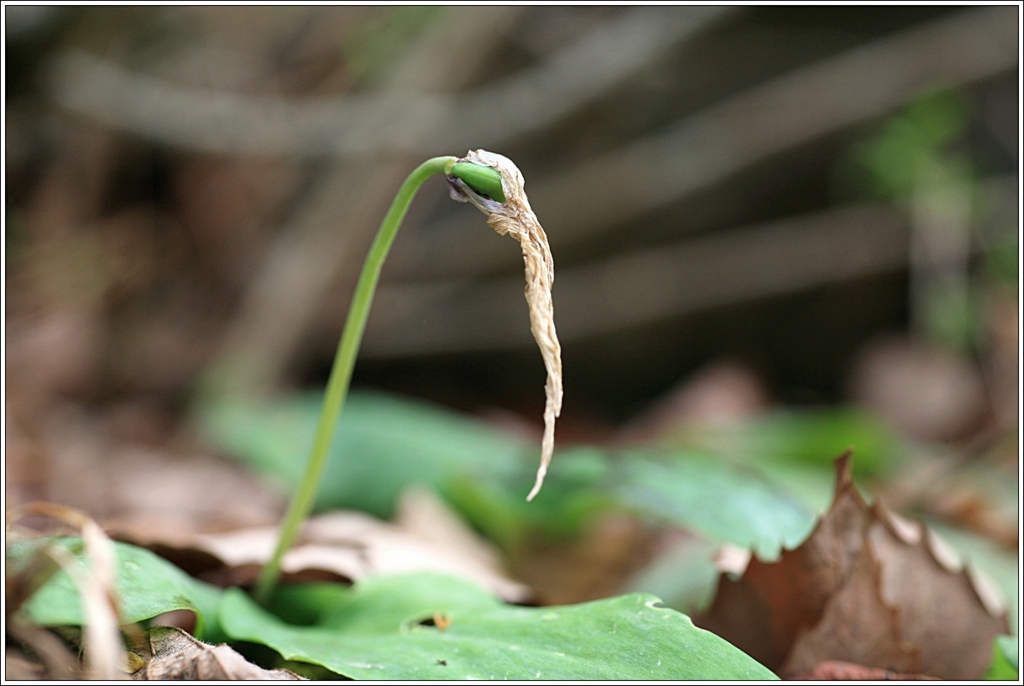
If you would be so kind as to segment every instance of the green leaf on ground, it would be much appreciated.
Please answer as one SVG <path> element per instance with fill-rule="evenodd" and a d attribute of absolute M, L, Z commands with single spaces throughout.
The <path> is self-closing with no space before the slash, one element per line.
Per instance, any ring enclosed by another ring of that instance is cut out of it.
<path fill-rule="evenodd" d="M 540 446 L 458 413 L 424 403 L 374 393 L 354 392 L 346 403 L 320 487 L 317 508 L 344 507 L 389 517 L 401 491 L 412 484 L 426 485 L 442 494 L 476 527 L 508 550 L 534 531 L 572 538 L 597 516 L 616 508 L 628 508 L 690 529 L 711 540 L 755 547 L 764 558 L 776 555 L 782 545 L 796 545 L 813 526 L 813 511 L 758 475 L 755 469 L 736 466 L 735 461 L 713 458 L 704 451 L 633 450 L 621 452 L 586 445 L 558 450 L 544 489 L 533 502 L 525 503 L 525 494 L 533 480 Z M 264 406 L 225 401 L 207 406 L 203 414 L 208 433 L 219 446 L 293 485 L 300 476 L 319 410 L 320 397 L 311 394 Z M 824 445 L 839 448 L 821 453 L 830 458 L 848 445 L 847 440 L 862 434 L 878 442 L 860 416 L 837 415 L 811 421 L 785 420 L 767 432 L 756 431 L 744 445 L 783 443 L 803 461 Z M 830 485 L 826 462 L 821 462 L 824 488 Z"/>
<path fill-rule="evenodd" d="M 684 432 L 677 437 L 683 440 L 696 438 L 700 445 L 754 465 L 765 461 L 799 463 L 819 466 L 830 472 L 833 458 L 851 447 L 857 457 L 853 472 L 856 477 L 877 476 L 892 467 L 901 450 L 898 437 L 889 426 L 868 412 L 850 407 L 834 408 L 779 411 L 756 419 L 715 429 L 705 429 L 695 436 Z"/>
<path fill-rule="evenodd" d="M 667 606 L 688 613 L 700 613 L 706 610 L 713 599 L 720 572 L 713 559 L 721 549 L 721 545 L 696 536 L 687 536 L 670 544 L 650 563 L 643 568 L 621 588 L 621 592 L 650 592 L 661 598 Z"/>
<path fill-rule="evenodd" d="M 436 614 L 447 614 L 450 618 L 467 612 L 493 610 L 504 606 L 500 600 L 485 590 L 458 578 L 434 573 L 421 573 L 369 578 L 350 591 L 347 597 L 323 617 L 322 626 L 349 632 L 367 634 L 389 633 Z"/>
<path fill-rule="evenodd" d="M 634 510 L 663 518 L 714 541 L 729 542 L 755 550 L 762 559 L 777 558 L 782 546 L 793 547 L 806 537 L 814 525 L 814 514 L 798 501 L 787 497 L 755 474 L 736 468 L 723 459 L 694 453 L 682 453 L 658 459 L 635 453 L 622 455 L 621 465 L 625 472 L 617 491 L 622 501 Z"/>
<path fill-rule="evenodd" d="M 614 482 L 613 456 L 601 449 L 588 446 L 576 446 L 560 450 L 541 491 L 532 502 L 525 501 L 525 494 L 535 475 L 536 462 L 519 461 L 514 465 L 483 465 L 472 472 L 464 472 L 456 477 L 443 480 L 440 492 L 476 528 L 508 551 L 539 531 L 551 536 L 569 538 L 579 535 L 596 517 L 611 510 L 621 509 L 609 485 Z"/>
<path fill-rule="evenodd" d="M 362 510 L 386 518 L 390 516 L 400 493 L 412 483 L 436 487 L 447 478 L 484 469 L 507 470 L 516 462 L 534 462 L 540 448 L 508 433 L 495 430 L 484 423 L 435 406 L 377 393 L 352 391 L 340 418 L 317 496 L 316 509 L 342 507 Z M 207 406 L 200 411 L 207 435 L 218 447 L 239 457 L 293 487 L 301 477 L 313 437 L 322 399 L 320 393 L 295 397 L 266 406 L 225 400 Z"/>
<path fill-rule="evenodd" d="M 666 446 L 712 453 L 740 467 L 748 468 L 773 483 L 773 489 L 798 499 L 815 512 L 824 512 L 831 501 L 834 457 L 852 448 L 855 456 L 854 474 L 859 480 L 886 477 L 905 462 L 906 448 L 892 428 L 871 413 L 852 407 L 815 409 L 784 410 L 746 421 L 714 427 L 682 427 L 666 435 L 663 441 Z"/>
<path fill-rule="evenodd" d="M 290 624 L 301 625 L 314 625 L 322 623 L 325 616 L 337 605 L 345 600 L 350 593 L 349 587 L 335 582 L 310 582 L 282 585 L 277 588 L 268 606 L 271 612 Z"/>
<path fill-rule="evenodd" d="M 1019 681 L 1019 651 L 1018 638 L 1013 636 L 1006 635 L 995 638 L 993 652 L 993 661 L 985 676 L 986 680 L 1006 680 Z"/>
<path fill-rule="evenodd" d="M 469 583 L 433 574 L 383 576 L 357 584 L 348 602 L 341 603 L 321 627 L 290 626 L 260 608 L 241 591 L 228 589 L 221 607 L 221 621 L 230 637 L 269 645 L 287 659 L 311 662 L 352 678 L 383 680 L 426 679 L 775 679 L 774 674 L 718 637 L 695 627 L 686 615 L 659 606 L 656 596 L 633 594 L 572 606 L 533 608 L 506 606 Z"/>
<path fill-rule="evenodd" d="M 149 551 L 126 543 L 114 542 L 117 560 L 116 581 L 122 623 L 140 622 L 172 610 L 191 610 L 197 614 L 196 637 L 212 640 L 221 637 L 216 621 L 221 591 L 191 577 L 174 565 Z M 69 576 L 59 569 L 26 603 L 22 609 L 32 621 L 43 626 L 81 626 L 84 621 L 77 589 Z M 14 541 L 7 545 L 7 564 L 16 566 L 25 563 L 44 542 L 57 546 L 76 557 L 85 568 L 82 539 L 78 537 L 46 538 Z"/>

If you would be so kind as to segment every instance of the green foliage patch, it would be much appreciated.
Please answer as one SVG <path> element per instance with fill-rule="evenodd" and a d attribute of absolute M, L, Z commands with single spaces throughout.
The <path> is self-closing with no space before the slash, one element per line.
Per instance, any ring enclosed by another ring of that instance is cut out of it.
<path fill-rule="evenodd" d="M 574 606 L 531 608 L 508 606 L 467 582 L 434 574 L 381 576 L 356 585 L 348 598 L 327 613 L 321 626 L 293 627 L 262 610 L 241 591 L 228 590 L 221 608 L 221 621 L 230 637 L 269 645 L 287 659 L 315 663 L 347 677 L 385 680 L 430 679 L 775 679 L 771 672 L 723 640 L 694 626 L 686 615 L 658 606 L 658 598 L 647 594 L 632 594 Z"/>
<path fill-rule="evenodd" d="M 401 491 L 414 484 L 430 487 L 443 494 L 475 526 L 505 547 L 513 546 L 533 531 L 565 536 L 575 535 L 597 514 L 618 507 L 677 524 L 716 541 L 755 547 L 762 555 L 774 556 L 782 545 L 796 544 L 812 527 L 815 512 L 749 468 L 737 468 L 730 460 L 712 456 L 706 450 L 664 449 L 611 450 L 584 446 L 561 450 L 553 462 L 544 491 L 530 504 L 523 499 L 536 462 L 536 445 L 472 419 L 441 408 L 375 393 L 351 392 L 330 452 L 316 508 L 351 508 L 389 517 Z M 315 397 L 297 397 L 273 406 L 246 405 L 236 401 L 209 407 L 204 423 L 212 442 L 270 474 L 291 483 L 296 482 L 315 421 L 319 406 Z M 829 489 L 831 463 L 819 464 Z M 811 449 L 799 444 L 800 455 Z"/>
<path fill-rule="evenodd" d="M 1019 642 L 1016 636 L 997 636 L 993 648 L 993 661 L 984 677 L 989 680 L 1006 680 L 1019 681 Z"/>
<path fill-rule="evenodd" d="M 116 557 L 116 584 L 122 623 L 135 623 L 144 621 L 173 610 L 191 610 L 197 615 L 195 635 L 211 641 L 221 636 L 216 621 L 218 605 L 221 597 L 221 590 L 193 578 L 174 565 L 146 549 L 114 541 Z M 67 573 L 59 569 L 21 608 L 34 623 L 44 626 L 81 626 L 84 622 L 78 590 Z M 33 539 L 29 541 L 14 541 L 8 544 L 6 551 L 8 565 L 17 567 L 25 563 L 42 544 L 52 544 L 75 556 L 83 567 L 88 563 L 84 560 L 82 539 L 77 537 Z"/>

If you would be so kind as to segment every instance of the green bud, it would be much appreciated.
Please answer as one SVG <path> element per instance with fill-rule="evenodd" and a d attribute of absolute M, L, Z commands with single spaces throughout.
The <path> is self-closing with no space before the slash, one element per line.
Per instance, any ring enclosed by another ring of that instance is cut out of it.
<path fill-rule="evenodd" d="M 451 166 L 447 173 L 451 177 L 462 180 L 468 187 L 478 194 L 485 196 L 500 203 L 504 203 L 506 199 L 503 191 L 501 175 L 496 169 L 469 162 L 457 162 Z"/>

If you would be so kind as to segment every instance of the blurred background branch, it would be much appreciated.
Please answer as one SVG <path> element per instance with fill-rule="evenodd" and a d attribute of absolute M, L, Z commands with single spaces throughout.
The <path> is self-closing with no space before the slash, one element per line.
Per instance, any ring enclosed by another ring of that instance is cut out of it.
<path fill-rule="evenodd" d="M 538 65 L 485 84 L 467 94 L 455 93 L 454 82 L 472 75 L 497 37 L 506 31 L 521 10 L 514 8 L 477 8 L 472 12 L 449 12 L 443 21 L 448 28 L 422 40 L 405 60 L 406 76 L 394 76 L 394 87 L 307 101 L 191 88 L 121 66 L 115 62 L 77 50 L 56 57 L 50 87 L 55 102 L 107 125 L 170 145 L 206 152 L 313 156 L 334 155 L 378 155 L 399 152 L 428 157 L 440 150 L 469 148 L 485 138 L 495 147 L 513 138 L 549 126 L 647 66 L 667 50 L 733 10 L 726 7 L 687 7 L 668 13 L 652 8 L 633 9 L 602 22 L 569 46 L 541 58 Z"/>
<path fill-rule="evenodd" d="M 806 144 L 833 131 L 865 121 L 908 102 L 924 89 L 940 84 L 950 87 L 979 81 L 1010 69 L 1017 63 L 1016 30 L 999 9 L 973 11 L 927 24 L 803 67 L 739 93 L 624 146 L 530 182 L 529 191 L 536 206 L 545 208 L 546 223 L 556 228 L 551 238 L 553 249 L 561 249 L 715 185 L 769 157 Z M 424 229 L 431 239 L 408 250 L 411 272 L 432 271 L 438 275 L 487 273 L 497 264 L 510 264 L 500 246 L 471 230 L 473 217 L 461 217 Z M 474 239 L 473 250 L 454 248 Z"/>
<path fill-rule="evenodd" d="M 690 312 L 801 290 L 840 280 L 866 276 L 899 268 L 906 263 L 907 231 L 899 215 L 884 206 L 865 206 L 835 210 L 767 225 L 736 229 L 724 235 L 706 236 L 675 244 L 609 257 L 596 264 L 568 267 L 559 273 L 559 337 L 569 342 L 590 335 L 616 331 Z M 394 285 L 380 292 L 380 304 L 363 353 L 370 357 L 517 346 L 530 338 L 516 297 L 522 286 L 511 278 L 484 282 Z M 415 340 L 400 335 L 411 318 L 421 321 Z"/>

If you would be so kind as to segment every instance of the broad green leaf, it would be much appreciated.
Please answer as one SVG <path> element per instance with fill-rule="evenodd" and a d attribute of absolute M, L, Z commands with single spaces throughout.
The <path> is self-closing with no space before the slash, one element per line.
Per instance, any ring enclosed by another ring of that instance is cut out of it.
<path fill-rule="evenodd" d="M 149 551 L 126 543 L 114 542 L 117 560 L 116 584 L 123 623 L 140 622 L 172 610 L 191 610 L 197 614 L 197 637 L 216 638 L 220 636 L 216 621 L 220 590 L 193 578 L 169 562 Z M 81 626 L 84 621 L 77 589 L 67 574 L 59 569 L 28 601 L 22 609 L 35 623 L 45 626 Z M 7 547 L 7 563 L 17 566 L 25 563 L 44 541 L 58 546 L 77 557 L 79 564 L 86 566 L 81 537 L 67 537 L 12 541 Z"/>
<path fill-rule="evenodd" d="M 1005 635 L 995 638 L 993 649 L 993 661 L 985 675 L 986 680 L 1006 680 L 1019 681 L 1019 652 L 1018 637 Z"/>
<path fill-rule="evenodd" d="M 812 513 L 749 470 L 738 469 L 732 462 L 689 453 L 636 450 L 621 453 L 583 446 L 558 450 L 543 490 L 533 502 L 525 501 L 536 467 L 540 447 L 460 414 L 422 403 L 375 394 L 353 392 L 343 412 L 318 496 L 318 507 L 332 506 L 365 510 L 381 516 L 389 515 L 400 492 L 414 482 L 436 488 L 474 525 L 508 550 L 536 531 L 563 537 L 575 536 L 597 514 L 625 507 L 688 527 L 714 541 L 757 546 L 762 555 L 772 556 L 782 544 L 795 544 L 811 529 Z M 263 407 L 223 401 L 205 411 L 208 432 L 221 447 L 294 484 L 302 470 L 319 409 L 320 397 L 306 396 Z M 845 439 L 860 426 L 859 420 L 840 417 L 813 423 L 805 431 L 801 423 L 780 430 L 799 455 L 808 455 L 823 444 L 846 447 Z M 823 486 L 830 492 L 831 464 L 822 463 Z M 802 431 L 814 435 L 797 440 Z"/>
<path fill-rule="evenodd" d="M 899 457 L 901 450 L 897 436 L 885 423 L 868 413 L 858 409 L 842 407 L 831 409 L 797 410 L 780 411 L 758 419 L 698 432 L 680 432 L 675 442 L 688 441 L 754 467 L 766 462 L 785 462 L 820 466 L 831 478 L 833 459 L 850 448 L 855 452 L 854 475 L 860 477 L 881 475 Z"/>
<path fill-rule="evenodd" d="M 519 472 L 493 475 L 482 474 L 446 482 L 441 492 L 477 527 L 508 550 L 535 532 L 564 537 L 576 536 L 596 515 L 616 509 L 625 509 L 686 528 L 716 543 L 729 542 L 746 547 L 755 545 L 764 556 L 776 555 L 782 544 L 794 546 L 810 531 L 815 517 L 812 510 L 750 469 L 739 468 L 726 460 L 695 452 L 632 449 L 624 452 L 612 452 L 590 447 L 576 447 L 559 452 L 541 494 L 532 502 L 525 502 L 520 485 L 530 476 L 532 465 L 522 465 Z M 823 485 L 830 493 L 831 481 Z"/>
<path fill-rule="evenodd" d="M 706 611 L 713 599 L 720 575 L 720 571 L 714 562 L 715 555 L 721 549 L 720 545 L 695 536 L 684 538 L 672 544 L 647 565 L 622 587 L 623 592 L 649 592 L 661 598 L 667 606 L 688 613 L 700 613 Z"/>
<path fill-rule="evenodd" d="M 540 447 L 453 412 L 426 404 L 374 393 L 352 391 L 344 406 L 318 493 L 316 509 L 343 507 L 358 509 L 384 517 L 390 516 L 398 496 L 405 487 L 414 483 L 437 487 L 443 480 L 482 469 L 505 471 L 518 462 L 535 464 Z M 296 397 L 267 406 L 224 400 L 201 409 L 206 432 L 215 444 L 294 486 L 303 472 L 320 410 L 320 394 Z"/>
<path fill-rule="evenodd" d="M 486 466 L 443 481 L 440 489 L 445 498 L 476 527 L 507 550 L 515 547 L 526 538 L 538 532 L 551 536 L 569 538 L 576 536 L 598 515 L 617 508 L 621 509 L 610 486 L 614 479 L 613 456 L 598 448 L 578 446 L 560 450 L 557 454 L 557 464 L 553 463 L 542 490 L 532 502 L 525 501 L 526 486 L 534 476 L 537 464 L 520 461 L 503 469 Z"/>
<path fill-rule="evenodd" d="M 466 582 L 430 575 L 400 575 L 377 578 L 355 586 L 350 601 L 330 616 L 331 626 L 311 627 L 289 626 L 260 608 L 239 590 L 228 590 L 221 606 L 221 621 L 230 637 L 269 645 L 287 659 L 315 663 L 348 677 L 380 680 L 435 679 L 775 679 L 774 674 L 720 638 L 695 627 L 686 615 L 659 606 L 655 595 L 633 594 L 572 606 L 527 608 L 504 605 Z M 441 627 L 421 624 L 441 612 L 447 620 Z"/>
<path fill-rule="evenodd" d="M 540 451 L 539 443 L 527 441 L 468 417 L 424 403 L 374 393 L 352 392 L 342 413 L 318 494 L 317 509 L 340 507 L 367 511 L 380 516 L 389 516 L 401 491 L 413 483 L 432 487 L 449 499 L 471 522 L 507 548 L 536 528 L 570 537 L 586 523 L 594 512 L 607 510 L 613 504 L 600 485 L 608 470 L 609 456 L 594 448 L 560 449 L 541 494 L 530 504 L 524 498 L 533 482 Z M 307 395 L 262 406 L 222 400 L 201 410 L 208 436 L 216 445 L 294 487 L 301 475 L 321 404 L 319 395 Z"/>
<path fill-rule="evenodd" d="M 904 463 L 907 451 L 893 429 L 871 414 L 857 408 L 839 408 L 780 411 L 757 419 L 715 427 L 682 428 L 666 437 L 666 445 L 685 449 L 706 451 L 719 455 L 732 464 L 752 470 L 773 483 L 773 489 L 796 498 L 816 513 L 823 512 L 831 502 L 834 459 L 849 448 L 854 451 L 854 474 L 859 480 L 883 477 Z"/>
<path fill-rule="evenodd" d="M 721 459 L 695 453 L 668 454 L 658 461 L 638 452 L 621 456 L 621 466 L 625 473 L 616 492 L 622 501 L 635 510 L 663 518 L 714 541 L 729 542 L 756 550 L 763 560 L 778 556 L 782 546 L 793 547 L 807 536 L 814 524 L 814 513 L 797 501 L 787 497 L 755 474 L 738 470 Z"/>
<path fill-rule="evenodd" d="M 458 578 L 432 573 L 423 573 L 371 578 L 361 583 L 340 603 L 324 616 L 322 626 L 352 633 L 389 633 L 439 613 L 455 616 L 468 612 L 494 609 L 504 606 L 501 601 L 485 590 Z M 396 591 L 396 582 L 401 586 Z"/>
<path fill-rule="evenodd" d="M 287 584 L 279 586 L 274 593 L 268 607 L 271 612 L 290 624 L 301 625 L 311 625 L 320 624 L 329 612 L 350 594 L 349 586 L 334 582 L 307 582 L 309 583 Z"/>

